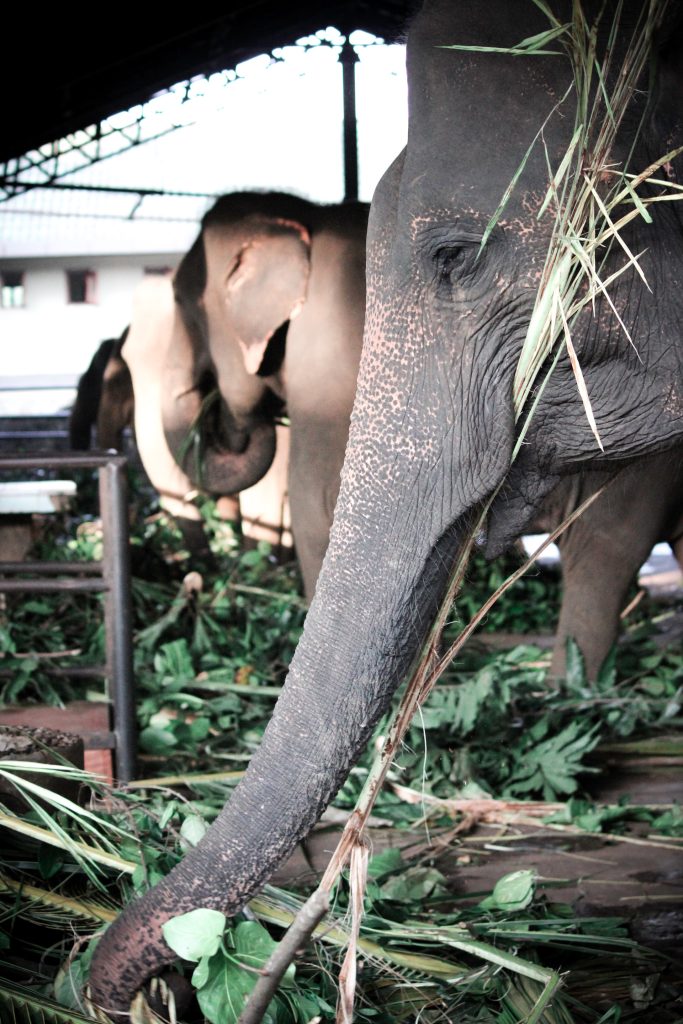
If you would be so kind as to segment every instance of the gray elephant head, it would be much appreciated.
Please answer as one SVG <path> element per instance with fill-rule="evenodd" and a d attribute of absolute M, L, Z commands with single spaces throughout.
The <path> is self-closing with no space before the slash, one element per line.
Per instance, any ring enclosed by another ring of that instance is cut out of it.
<path fill-rule="evenodd" d="M 311 205 L 284 194 L 239 193 L 221 197 L 203 219 L 200 235 L 179 266 L 174 283 L 175 296 L 186 330 L 175 333 L 164 374 L 163 420 L 167 442 L 176 459 L 195 484 L 215 493 L 237 493 L 259 480 L 268 469 L 275 451 L 274 417 L 282 407 L 284 341 L 289 323 L 300 313 L 306 300 L 310 263 L 311 237 L 305 225 Z M 197 452 L 187 441 L 192 427 L 198 428 L 202 439 Z M 216 401 L 205 413 L 202 408 L 212 390 Z"/>
<path fill-rule="evenodd" d="M 273 719 L 244 779 L 204 840 L 165 881 L 110 928 L 93 968 L 95 991 L 108 1005 L 123 1005 L 132 991 L 170 955 L 159 939 L 160 924 L 170 916 L 203 904 L 234 913 L 311 827 L 356 760 L 425 639 L 466 535 L 488 499 L 499 493 L 489 518 L 491 544 L 513 536 L 556 478 L 583 465 L 618 466 L 641 454 L 674 446 L 683 436 L 682 329 L 683 318 L 683 229 L 671 202 L 652 206 L 653 225 L 634 220 L 623 232 L 626 244 L 641 257 L 651 291 L 629 270 L 616 281 L 612 297 L 638 349 L 636 354 L 604 300 L 575 327 L 575 343 L 605 449 L 601 454 L 586 420 L 568 359 L 562 358 L 541 397 L 521 457 L 514 463 L 513 379 L 543 267 L 551 223 L 536 215 L 548 185 L 548 162 L 555 168 L 573 133 L 571 93 L 560 116 L 548 117 L 571 83 L 571 65 L 561 54 L 518 56 L 443 49 L 451 43 L 509 47 L 548 28 L 535 2 L 428 0 L 410 29 L 408 45 L 409 129 L 407 148 L 385 175 L 373 200 L 369 231 L 368 304 L 358 389 L 330 544 L 306 625 Z M 676 39 L 663 37 L 655 89 L 638 93 L 609 159 L 639 169 L 683 142 L 681 108 L 669 96 L 680 96 L 683 79 Z M 507 209 L 482 250 L 482 236 L 532 140 L 545 123 L 542 144 L 532 151 Z M 625 3 L 622 39 L 642 4 Z M 673 180 L 683 180 L 680 156 L 666 170 Z M 561 20 L 571 18 L 571 3 L 552 3 Z M 589 20 L 602 4 L 584 4 Z M 603 25 L 617 5 L 607 3 Z"/>

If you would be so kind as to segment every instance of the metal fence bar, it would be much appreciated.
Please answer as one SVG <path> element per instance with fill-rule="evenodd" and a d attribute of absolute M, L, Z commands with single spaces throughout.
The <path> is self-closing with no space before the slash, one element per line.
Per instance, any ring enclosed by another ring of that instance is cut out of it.
<path fill-rule="evenodd" d="M 0 471 L 18 469 L 99 469 L 108 464 L 126 465 L 126 457 L 112 451 L 90 451 L 86 452 L 56 453 L 52 452 L 23 456 L 6 456 L 0 455 Z"/>
<path fill-rule="evenodd" d="M 121 783 L 129 782 L 135 775 L 136 738 L 132 646 L 132 619 L 127 507 L 126 457 L 114 452 L 61 453 L 47 452 L 20 456 L 0 456 L 0 470 L 97 469 L 99 476 L 100 511 L 103 533 L 103 558 L 101 562 L 87 563 L 28 562 L 0 563 L 0 573 L 6 575 L 42 573 L 34 579 L 0 579 L 0 592 L 52 592 L 59 591 L 104 593 L 104 618 L 106 641 L 106 666 L 85 666 L 73 669 L 54 667 L 50 674 L 81 676 L 108 676 L 115 742 L 116 776 Z M 75 578 L 79 573 L 101 578 Z"/>
<path fill-rule="evenodd" d="M 0 433 L 0 441 L 38 440 L 63 439 L 68 438 L 69 434 L 67 430 L 46 430 L 40 431 L 36 430 L 30 431 L 8 431 L 2 430 Z"/>
<path fill-rule="evenodd" d="M 108 586 L 105 580 L 91 579 L 43 579 L 35 578 L 28 580 L 13 580 L 5 579 L 0 582 L 0 591 L 8 593 L 19 592 L 51 593 L 68 591 L 73 592 L 107 592 Z"/>
<path fill-rule="evenodd" d="M 61 666 L 43 666 L 43 670 L 48 676 L 67 678 L 104 678 L 108 675 L 106 666 L 77 666 L 72 668 Z M 15 670 L 0 668 L 0 678 L 5 678 L 12 677 Z M 69 657 L 69 655 L 64 655 L 64 657 Z"/>
<path fill-rule="evenodd" d="M 102 562 L 98 561 L 88 562 L 63 562 L 55 561 L 51 562 L 29 561 L 18 562 L 0 562 L 0 574 L 15 574 L 66 575 L 101 575 L 103 570 Z"/>
<path fill-rule="evenodd" d="M 135 773 L 135 717 L 133 670 L 131 585 L 128 531 L 127 483 L 125 473 L 125 460 L 111 460 L 100 470 L 99 479 L 100 510 L 103 526 L 103 574 L 107 587 L 105 595 L 105 622 L 107 665 L 110 670 L 111 696 L 113 707 L 117 776 L 121 782 L 130 782 Z"/>

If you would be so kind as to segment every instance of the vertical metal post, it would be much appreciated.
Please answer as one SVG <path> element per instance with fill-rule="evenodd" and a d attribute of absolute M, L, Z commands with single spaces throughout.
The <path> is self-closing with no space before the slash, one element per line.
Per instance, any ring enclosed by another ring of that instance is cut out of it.
<path fill-rule="evenodd" d="M 113 730 L 116 740 L 116 778 L 123 783 L 131 781 L 135 776 L 136 724 L 133 673 L 131 583 L 128 526 L 127 485 L 125 471 L 125 460 L 119 456 L 114 458 L 99 470 L 99 495 L 104 539 L 103 574 L 107 587 L 105 595 L 105 619 L 107 675 L 110 689 L 109 696 L 113 705 Z"/>
<path fill-rule="evenodd" d="M 353 47 L 347 39 L 343 45 L 339 59 L 342 65 L 343 81 L 343 137 L 345 202 L 358 200 L 359 189 L 358 150 L 357 131 L 356 98 L 355 65 L 359 59 Z"/>

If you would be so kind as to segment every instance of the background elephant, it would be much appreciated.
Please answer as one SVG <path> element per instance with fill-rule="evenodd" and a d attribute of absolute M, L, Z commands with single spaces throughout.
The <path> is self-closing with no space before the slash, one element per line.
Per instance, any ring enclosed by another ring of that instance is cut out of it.
<path fill-rule="evenodd" d="M 135 414 L 134 391 L 129 362 L 135 369 L 138 391 L 144 388 L 144 368 L 151 363 L 155 368 L 150 379 L 157 384 L 158 369 L 164 362 L 172 328 L 174 312 L 172 286 L 169 278 L 151 276 L 143 279 L 134 295 L 132 323 L 119 338 L 101 342 L 87 370 L 80 379 L 69 423 L 70 447 L 76 450 L 88 450 L 93 442 L 100 449 L 122 449 L 124 428 L 134 426 Z M 222 518 L 239 523 L 244 537 L 249 541 L 267 540 L 278 552 L 292 547 L 286 487 L 288 448 L 288 430 L 279 427 L 278 454 L 264 479 L 238 496 L 224 495 L 218 498 L 217 511 Z M 194 502 L 185 500 L 186 495 L 195 493 L 194 484 L 180 472 L 163 440 L 151 451 L 149 445 L 156 431 L 149 425 L 150 419 L 159 421 L 156 434 L 161 439 L 160 398 L 149 404 L 153 396 L 148 387 L 141 399 L 149 405 L 144 415 L 143 446 L 140 456 L 150 481 L 159 491 L 161 504 L 174 518 L 192 554 L 203 558 L 211 557 L 202 525 L 201 515 Z"/>
<path fill-rule="evenodd" d="M 603 441 L 604 454 L 596 447 L 565 353 L 540 398 L 521 456 L 514 462 L 513 379 L 548 245 L 553 216 L 536 217 L 548 184 L 547 162 L 557 168 L 573 132 L 571 66 L 565 56 L 459 52 L 442 47 L 448 43 L 510 47 L 548 29 L 542 9 L 532 2 L 427 0 L 408 36 L 409 119 L 408 146 L 387 172 L 373 198 L 368 237 L 368 300 L 363 353 L 343 475 L 329 546 L 303 634 L 270 724 L 244 778 L 202 841 L 167 878 L 109 927 L 93 961 L 91 980 L 95 996 L 106 1006 L 127 1009 L 131 992 L 172 956 L 159 934 L 167 918 L 202 905 L 237 912 L 313 825 L 358 757 L 427 636 L 459 553 L 485 502 L 497 495 L 488 519 L 489 544 L 503 545 L 519 533 L 560 479 L 588 470 L 612 475 L 654 452 L 669 452 L 671 472 L 680 472 L 683 414 L 681 327 L 683 320 L 683 227 L 672 202 L 651 207 L 653 225 L 635 219 L 622 231 L 626 243 L 640 258 L 652 292 L 628 269 L 615 284 L 611 294 L 640 354 L 628 343 L 602 297 L 574 328 L 574 340 Z M 662 36 L 652 80 L 643 80 L 609 158 L 640 169 L 683 143 L 679 98 L 683 89 L 680 22 L 675 37 Z M 483 233 L 541 124 L 545 143 L 531 151 L 500 223 L 480 253 Z M 623 66 L 622 48 L 642 4 L 626 4 L 607 81 Z M 616 4 L 607 2 L 597 49 L 602 54 Z M 683 182 L 682 156 L 677 156 L 666 170 L 672 180 Z M 572 20 L 570 2 L 552 3 L 561 21 Z M 553 106 L 567 93 L 563 116 L 550 117 Z M 602 3 L 582 5 L 590 23 Z M 603 270 L 609 276 L 619 255 L 613 250 Z"/>
<path fill-rule="evenodd" d="M 274 457 L 276 420 L 285 413 L 290 423 L 289 490 L 292 530 L 308 599 L 312 594 L 327 544 L 347 437 L 361 348 L 365 300 L 365 239 L 368 210 L 363 204 L 320 206 L 287 194 L 238 193 L 220 198 L 203 219 L 200 235 L 180 265 L 174 279 L 177 314 L 166 361 L 158 363 L 165 440 L 184 473 L 196 486 L 214 493 L 238 493 L 262 477 Z M 138 424 L 138 439 L 146 428 Z"/>
<path fill-rule="evenodd" d="M 133 390 L 129 370 L 120 353 L 128 332 L 127 327 L 119 339 L 108 339 L 102 342 L 95 353 L 87 370 L 79 379 L 76 396 L 69 418 L 69 446 L 75 450 L 90 450 L 93 430 L 95 427 L 95 445 L 101 449 L 121 448 L 123 430 L 133 422 Z"/>

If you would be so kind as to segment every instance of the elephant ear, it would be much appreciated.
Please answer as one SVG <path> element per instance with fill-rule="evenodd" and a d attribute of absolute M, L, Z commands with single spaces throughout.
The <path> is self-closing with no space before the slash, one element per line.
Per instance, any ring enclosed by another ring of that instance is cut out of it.
<path fill-rule="evenodd" d="M 261 365 L 269 340 L 280 326 L 300 313 L 304 305 L 310 269 L 310 236 L 304 227 L 296 222 L 268 220 L 258 222 L 254 231 L 242 246 L 225 280 L 225 300 L 243 355 L 248 373 L 255 374 Z"/>

